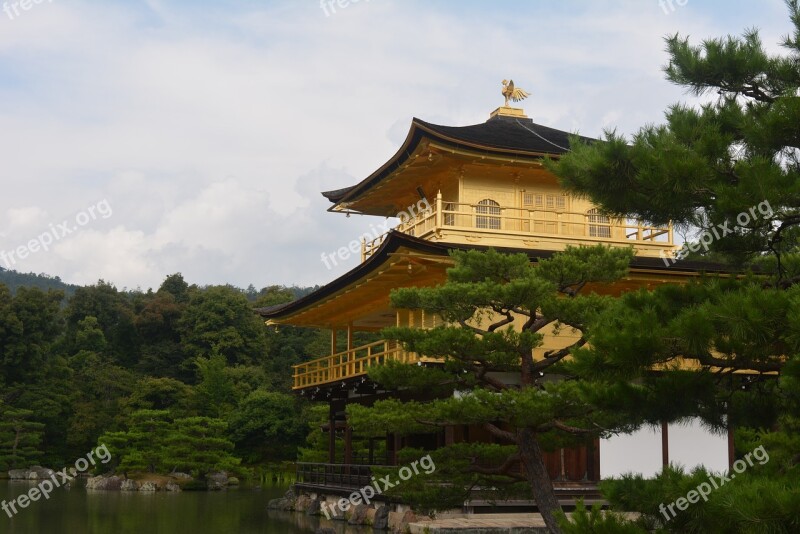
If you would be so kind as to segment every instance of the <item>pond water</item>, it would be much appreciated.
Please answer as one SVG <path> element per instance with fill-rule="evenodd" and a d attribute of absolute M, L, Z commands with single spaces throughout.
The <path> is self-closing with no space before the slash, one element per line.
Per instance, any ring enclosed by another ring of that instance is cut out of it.
<path fill-rule="evenodd" d="M 184 534 L 312 534 L 317 527 L 333 527 L 338 534 L 371 534 L 373 529 L 364 527 L 350 527 L 342 523 L 295 513 L 267 511 L 266 506 L 270 499 L 282 496 L 287 490 L 287 486 L 266 486 L 261 489 L 235 489 L 218 492 L 155 492 L 86 491 L 81 481 L 68 490 L 60 489 L 54 491 L 48 500 L 34 502 L 11 518 L 0 509 L 0 534 Z M 0 500 L 9 501 L 28 491 L 34 482 L 0 480 Z"/>

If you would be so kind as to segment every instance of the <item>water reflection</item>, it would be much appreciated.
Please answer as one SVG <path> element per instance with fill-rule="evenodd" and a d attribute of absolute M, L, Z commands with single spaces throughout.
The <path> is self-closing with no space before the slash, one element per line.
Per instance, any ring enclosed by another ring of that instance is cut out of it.
<path fill-rule="evenodd" d="M 331 527 L 339 534 L 371 534 L 373 529 L 366 527 L 354 527 L 321 518 L 287 512 L 267 511 L 265 506 L 269 500 L 283 495 L 288 488 L 284 486 L 267 486 L 260 490 L 236 489 L 220 492 L 149 493 L 145 492 L 86 491 L 80 483 L 69 490 L 60 489 L 53 492 L 49 500 L 34 502 L 10 519 L 0 509 L 0 534 L 140 534 L 144 532 L 190 534 L 309 534 L 319 527 Z M 0 500 L 10 501 L 36 484 L 32 482 L 0 480 Z"/>

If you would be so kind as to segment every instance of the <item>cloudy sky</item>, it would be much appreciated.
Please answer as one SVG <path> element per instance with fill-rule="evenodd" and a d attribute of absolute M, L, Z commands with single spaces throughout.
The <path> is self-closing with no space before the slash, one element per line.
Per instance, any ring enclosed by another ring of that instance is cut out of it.
<path fill-rule="evenodd" d="M 465 125 L 483 122 L 502 101 L 499 81 L 509 77 L 533 94 L 523 105 L 535 122 L 596 137 L 607 127 L 630 134 L 645 123 L 661 122 L 665 106 L 688 97 L 663 79 L 664 35 L 679 32 L 699 38 L 735 33 L 755 25 L 771 49 L 789 28 L 783 0 L 671 0 L 601 1 L 364 0 L 323 10 L 318 0 L 269 1 L 141 0 L 40 0 L 24 9 L 14 0 L 0 0 L 0 255 L 0 266 L 27 272 L 44 272 L 74 283 L 92 283 L 102 278 L 121 287 L 157 287 L 167 274 L 181 271 L 192 284 L 324 284 L 355 263 L 328 270 L 319 257 L 346 244 L 379 220 L 330 214 L 320 191 L 352 185 L 371 173 L 398 149 L 414 116 L 439 124 Z"/>

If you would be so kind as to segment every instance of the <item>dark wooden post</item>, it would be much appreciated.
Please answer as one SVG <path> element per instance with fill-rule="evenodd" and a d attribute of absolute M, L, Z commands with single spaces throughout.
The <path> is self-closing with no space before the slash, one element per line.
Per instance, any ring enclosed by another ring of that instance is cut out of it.
<path fill-rule="evenodd" d="M 336 438 L 335 434 L 336 418 L 336 411 L 335 404 L 332 400 L 329 405 L 329 463 L 335 463 L 336 457 Z"/>
<path fill-rule="evenodd" d="M 669 465 L 669 446 L 668 427 L 668 423 L 662 421 L 662 465 L 665 470 Z"/>
<path fill-rule="evenodd" d="M 345 426 L 345 433 L 344 456 L 344 464 L 353 464 L 352 437 L 352 427 L 346 423 Z"/>

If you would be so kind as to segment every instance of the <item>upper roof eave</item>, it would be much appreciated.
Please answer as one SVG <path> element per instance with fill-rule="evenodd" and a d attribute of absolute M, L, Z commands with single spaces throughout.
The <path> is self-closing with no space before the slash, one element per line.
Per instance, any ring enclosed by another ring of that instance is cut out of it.
<path fill-rule="evenodd" d="M 569 149 L 563 147 L 570 133 L 536 124 L 528 119 L 522 120 L 503 117 L 491 119 L 485 123 L 461 127 L 451 127 L 432 124 L 415 117 L 404 142 L 396 153 L 383 165 L 362 181 L 352 186 L 321 193 L 334 204 L 328 211 L 335 211 L 384 179 L 406 162 L 416 150 L 422 141 L 426 139 L 459 148 L 504 156 L 524 157 L 536 159 L 547 157 L 557 158 Z M 527 138 L 534 141 L 528 149 L 521 143 L 509 142 L 515 128 L 518 133 L 527 131 L 531 134 Z M 541 134 L 555 137 L 561 145 Z M 552 145 L 550 151 L 545 148 Z M 594 141 L 584 137 L 585 140 Z M 509 130 L 504 132 L 497 130 Z"/>

